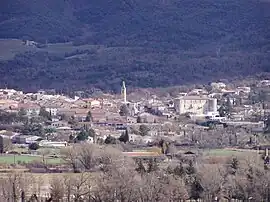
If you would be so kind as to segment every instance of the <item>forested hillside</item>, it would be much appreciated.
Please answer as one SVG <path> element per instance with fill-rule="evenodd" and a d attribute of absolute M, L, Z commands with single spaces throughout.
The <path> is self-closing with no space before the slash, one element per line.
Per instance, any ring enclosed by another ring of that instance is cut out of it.
<path fill-rule="evenodd" d="M 3 59 L 0 63 L 1 85 L 9 85 L 26 89 L 47 88 L 56 88 L 61 89 L 67 87 L 74 89 L 86 88 L 93 86 L 108 90 L 118 90 L 121 79 L 127 80 L 128 85 L 143 87 L 165 86 L 195 82 L 206 82 L 219 78 L 228 78 L 234 76 L 243 76 L 270 71 L 270 1 L 245 0 L 135 0 L 0 0 L 0 38 L 13 38 L 33 40 L 43 44 L 72 42 L 73 48 L 63 52 L 50 51 L 46 48 L 38 48 L 20 52 L 13 58 Z M 96 45 L 95 48 L 81 49 L 82 45 Z M 3 51 L 13 51 L 7 48 Z"/>

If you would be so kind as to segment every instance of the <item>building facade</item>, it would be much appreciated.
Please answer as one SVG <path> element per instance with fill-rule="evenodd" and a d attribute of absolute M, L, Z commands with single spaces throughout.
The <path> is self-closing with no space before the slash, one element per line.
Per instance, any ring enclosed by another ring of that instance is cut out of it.
<path fill-rule="evenodd" d="M 190 113 L 195 114 L 206 114 L 209 112 L 216 112 L 217 110 L 217 99 L 213 98 L 206 97 L 202 96 L 185 96 L 177 98 L 174 101 L 174 106 L 177 113 L 180 114 Z"/>

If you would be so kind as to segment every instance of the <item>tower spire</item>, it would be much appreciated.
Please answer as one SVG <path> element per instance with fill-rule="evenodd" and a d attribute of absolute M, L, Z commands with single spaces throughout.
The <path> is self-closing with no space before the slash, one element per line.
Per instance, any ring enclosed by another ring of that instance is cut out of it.
<path fill-rule="evenodd" d="M 126 90 L 125 81 L 123 81 L 122 84 L 121 93 L 123 97 L 123 100 L 125 104 L 127 103 L 126 94 Z"/>

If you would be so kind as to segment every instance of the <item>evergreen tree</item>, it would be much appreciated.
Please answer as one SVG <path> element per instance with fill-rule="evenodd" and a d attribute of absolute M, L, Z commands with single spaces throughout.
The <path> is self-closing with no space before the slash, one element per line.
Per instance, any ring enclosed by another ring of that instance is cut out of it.
<path fill-rule="evenodd" d="M 142 123 L 141 117 L 139 115 L 137 118 L 137 123 Z"/>
<path fill-rule="evenodd" d="M 125 143 L 129 141 L 129 136 L 127 128 L 126 131 L 119 137 L 119 141 L 120 141 Z"/>
<path fill-rule="evenodd" d="M 192 160 L 190 160 L 187 167 L 186 168 L 186 174 L 188 175 L 192 175 L 196 173 L 196 170 L 193 164 Z"/>
<path fill-rule="evenodd" d="M 136 162 L 137 166 L 135 170 L 139 173 L 142 174 L 143 174 L 147 171 L 146 170 L 141 159 L 138 159 Z"/>
<path fill-rule="evenodd" d="M 103 143 L 108 144 L 116 144 L 116 139 L 110 135 L 105 139 L 105 142 Z"/>
<path fill-rule="evenodd" d="M 181 177 L 183 177 L 185 174 L 185 168 L 184 168 L 182 163 L 181 163 L 175 167 L 173 171 L 175 175 L 177 175 Z"/>
<path fill-rule="evenodd" d="M 127 105 L 125 104 L 124 104 L 120 106 L 120 113 L 119 111 L 120 116 L 128 116 L 129 114 L 129 110 Z"/>
<path fill-rule="evenodd" d="M 51 120 L 51 113 L 47 111 L 46 111 L 45 107 L 41 107 L 40 109 L 39 116 L 40 116 L 46 119 L 47 120 Z"/>
<path fill-rule="evenodd" d="M 89 137 L 89 133 L 87 131 L 83 130 L 81 131 L 80 132 L 77 136 L 76 139 L 78 141 L 84 141 L 88 139 Z"/>
<path fill-rule="evenodd" d="M 21 117 L 28 115 L 27 114 L 26 110 L 22 108 L 18 111 L 18 116 Z"/>
<path fill-rule="evenodd" d="M 149 172 L 147 173 L 153 172 L 158 170 L 158 165 L 156 159 L 151 158 L 148 162 L 147 172 Z"/>
<path fill-rule="evenodd" d="M 31 150 L 35 150 L 39 149 L 39 145 L 38 144 L 34 142 L 33 144 L 32 142 L 29 146 L 30 151 Z"/>
<path fill-rule="evenodd" d="M 204 190 L 198 178 L 197 179 L 196 175 L 192 183 L 191 184 L 191 192 L 190 194 L 192 199 L 199 200 L 197 199 L 201 198 L 201 196 Z"/>
<path fill-rule="evenodd" d="M 92 116 L 91 111 L 88 111 L 85 121 L 88 122 L 92 122 L 93 120 Z"/>
<path fill-rule="evenodd" d="M 151 130 L 145 125 L 140 125 L 139 130 L 141 136 L 145 136 L 149 134 L 147 133 Z"/>
<path fill-rule="evenodd" d="M 229 172 L 230 174 L 235 175 L 235 174 L 239 167 L 239 160 L 235 157 L 233 157 L 229 163 Z"/>

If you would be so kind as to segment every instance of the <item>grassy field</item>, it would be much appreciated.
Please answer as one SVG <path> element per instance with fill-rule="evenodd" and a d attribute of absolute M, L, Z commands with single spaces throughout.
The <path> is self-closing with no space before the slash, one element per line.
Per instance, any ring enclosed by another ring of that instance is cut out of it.
<path fill-rule="evenodd" d="M 15 164 L 20 162 L 23 163 L 29 163 L 34 161 L 38 161 L 42 162 L 43 158 L 39 156 L 21 155 L 0 155 L 0 163 L 11 164 Z M 46 163 L 51 164 L 59 164 L 63 161 L 62 160 L 61 158 L 51 158 L 45 157 L 45 159 Z"/>
<path fill-rule="evenodd" d="M 211 156 L 229 156 L 240 155 L 244 152 L 230 149 L 212 149 L 210 150 L 206 150 L 204 151 L 204 155 Z"/>
<path fill-rule="evenodd" d="M 11 59 L 17 54 L 22 53 L 28 51 L 34 51 L 32 52 L 40 51 L 44 51 L 54 55 L 59 55 L 64 56 L 65 53 L 70 53 L 77 50 L 98 50 L 100 46 L 93 45 L 89 45 L 73 46 L 71 42 L 67 43 L 62 43 L 48 44 L 46 48 L 39 48 L 32 46 L 28 46 L 24 45 L 22 40 L 14 39 L 0 39 L 0 61 L 3 60 L 7 60 Z M 78 57 L 82 57 L 84 55 L 82 54 L 78 54 Z M 77 56 L 75 55 L 76 56 L 71 56 L 73 57 Z"/>
<path fill-rule="evenodd" d="M 0 39 L 0 60 L 5 60 L 12 59 L 15 55 L 16 54 L 28 51 L 34 51 L 35 49 L 34 47 L 26 46 L 24 46 L 22 41 L 21 40 L 13 39 Z"/>

